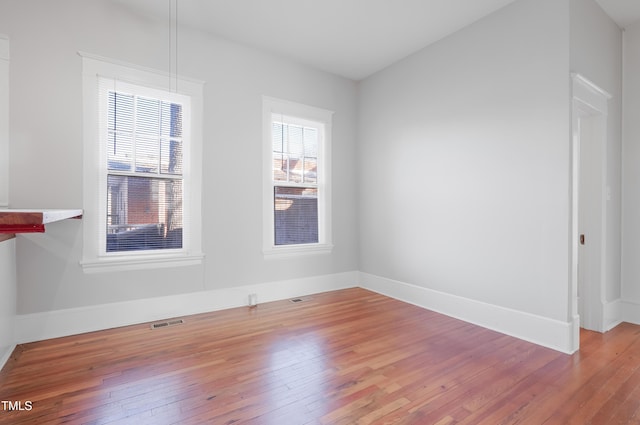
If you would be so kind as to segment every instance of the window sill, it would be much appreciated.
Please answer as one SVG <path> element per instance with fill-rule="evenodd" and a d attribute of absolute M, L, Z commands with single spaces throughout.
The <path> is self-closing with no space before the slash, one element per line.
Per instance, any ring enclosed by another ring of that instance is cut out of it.
<path fill-rule="evenodd" d="M 142 254 L 123 257 L 105 257 L 96 259 L 84 260 L 80 263 L 85 273 L 92 273 L 113 272 L 147 269 L 154 269 L 174 267 L 201 265 L 205 254 L 199 254 Z"/>
<path fill-rule="evenodd" d="M 268 248 L 263 251 L 265 258 L 281 258 L 294 257 L 303 255 L 324 254 L 328 254 L 332 252 L 333 246 L 332 244 L 312 244 L 308 245 L 296 245 L 276 246 Z"/>

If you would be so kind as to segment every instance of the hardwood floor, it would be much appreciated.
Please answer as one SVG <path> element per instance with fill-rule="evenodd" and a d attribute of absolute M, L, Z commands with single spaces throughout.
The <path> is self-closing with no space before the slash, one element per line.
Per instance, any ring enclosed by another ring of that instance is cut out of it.
<path fill-rule="evenodd" d="M 184 324 L 155 329 L 145 324 L 20 345 L 0 373 L 0 424 L 68 423 L 77 424 L 255 424 L 266 425 L 327 424 L 640 424 L 640 326 L 624 324 L 605 334 L 583 331 L 580 352 L 569 356 L 360 289 L 350 289 L 311 296 L 298 303 L 283 301 L 187 317 Z"/>

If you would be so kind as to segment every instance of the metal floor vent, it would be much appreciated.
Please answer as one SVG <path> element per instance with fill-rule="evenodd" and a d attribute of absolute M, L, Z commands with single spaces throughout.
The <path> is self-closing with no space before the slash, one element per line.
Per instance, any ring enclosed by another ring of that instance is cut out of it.
<path fill-rule="evenodd" d="M 151 329 L 157 329 L 176 325 L 183 324 L 185 320 L 181 319 L 175 319 L 177 320 L 172 320 L 163 322 L 159 322 L 151 324 Z"/>
<path fill-rule="evenodd" d="M 295 298 L 288 300 L 293 303 L 299 303 L 305 301 L 305 299 L 303 298 Z"/>

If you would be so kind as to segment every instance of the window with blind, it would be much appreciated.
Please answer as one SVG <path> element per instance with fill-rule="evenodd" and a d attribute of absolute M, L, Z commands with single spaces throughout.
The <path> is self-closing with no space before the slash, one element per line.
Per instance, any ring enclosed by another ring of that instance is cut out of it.
<path fill-rule="evenodd" d="M 189 141 L 183 139 L 183 113 L 188 104 L 170 93 L 163 93 L 166 100 L 151 97 L 145 88 L 122 84 L 117 90 L 109 87 L 111 82 L 107 80 L 102 82 L 105 100 L 107 102 L 105 131 L 107 180 L 106 219 L 106 252 L 148 250 L 181 249 L 183 245 L 183 145 Z"/>
<path fill-rule="evenodd" d="M 269 127 L 265 138 L 265 175 L 267 196 L 265 198 L 265 253 L 324 250 L 330 248 L 330 212 L 329 207 L 330 181 L 328 161 L 331 121 L 331 112 L 299 104 L 269 98 L 265 98 L 265 127 Z"/>
<path fill-rule="evenodd" d="M 201 250 L 201 208 L 203 83 L 98 57 L 83 53 L 84 139 L 84 172 L 83 259 L 81 263 L 85 272 L 165 267 L 200 264 L 203 257 Z"/>

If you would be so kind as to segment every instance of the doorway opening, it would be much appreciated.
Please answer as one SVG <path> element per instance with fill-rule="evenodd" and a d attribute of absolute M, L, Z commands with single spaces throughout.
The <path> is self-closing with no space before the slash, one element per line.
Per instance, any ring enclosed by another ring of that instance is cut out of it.
<path fill-rule="evenodd" d="M 573 74 L 572 123 L 572 230 L 571 249 L 572 255 L 570 307 L 573 324 L 573 343 L 575 350 L 579 348 L 580 328 L 604 332 L 606 328 L 604 313 L 605 299 L 606 207 L 607 193 L 606 178 L 607 116 L 607 103 L 611 96 L 591 82 L 578 74 Z"/>

